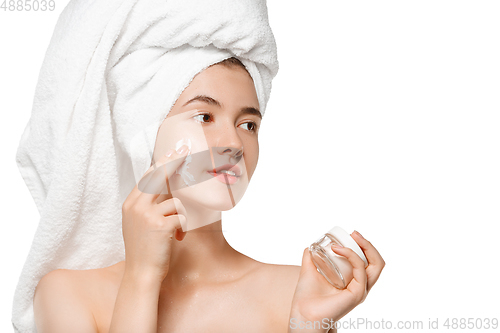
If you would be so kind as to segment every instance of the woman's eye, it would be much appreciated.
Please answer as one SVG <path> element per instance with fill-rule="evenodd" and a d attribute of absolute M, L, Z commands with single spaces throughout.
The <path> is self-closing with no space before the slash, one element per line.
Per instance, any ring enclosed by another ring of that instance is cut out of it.
<path fill-rule="evenodd" d="M 257 124 L 254 122 L 247 122 L 241 125 L 250 125 L 250 128 L 247 128 L 248 131 L 255 132 L 257 129 Z"/>
<path fill-rule="evenodd" d="M 193 117 L 194 118 L 199 122 L 202 123 L 206 123 L 213 119 L 213 114 L 211 113 L 202 113 L 204 114 L 199 114 Z M 255 132 L 257 131 L 257 124 L 254 122 L 247 122 L 242 124 L 243 125 L 247 125 L 246 131 Z"/>
<path fill-rule="evenodd" d="M 199 114 L 193 117 L 193 118 L 202 117 L 199 121 L 205 123 L 205 122 L 210 120 L 212 118 L 212 114 L 208 113 L 203 113 L 205 114 Z"/>

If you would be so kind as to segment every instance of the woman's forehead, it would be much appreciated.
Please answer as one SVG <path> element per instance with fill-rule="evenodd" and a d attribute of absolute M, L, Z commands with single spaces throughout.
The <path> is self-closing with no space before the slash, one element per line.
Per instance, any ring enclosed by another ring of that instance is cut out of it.
<path fill-rule="evenodd" d="M 191 82 L 181 94 L 171 110 L 171 114 L 176 114 L 193 109 L 199 106 L 207 106 L 216 109 L 226 110 L 231 109 L 235 109 L 239 110 L 243 108 L 249 109 L 247 113 L 253 114 L 261 118 L 259 107 L 259 103 L 253 81 L 247 72 L 239 67 L 229 68 L 220 65 L 216 65 L 208 68 L 198 74 Z"/>

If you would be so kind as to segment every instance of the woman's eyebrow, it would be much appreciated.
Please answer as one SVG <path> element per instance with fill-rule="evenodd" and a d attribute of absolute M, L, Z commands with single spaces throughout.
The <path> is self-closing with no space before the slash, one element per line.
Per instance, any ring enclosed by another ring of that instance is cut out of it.
<path fill-rule="evenodd" d="M 220 108 L 222 107 L 222 103 L 221 103 L 213 98 L 205 95 L 198 95 L 186 102 L 183 106 L 183 107 L 187 105 L 196 101 L 207 103 L 207 104 L 216 106 Z M 244 107 L 240 109 L 240 115 L 247 114 L 258 116 L 261 120 L 262 119 L 262 115 L 260 111 L 258 109 L 251 107 Z"/>
<path fill-rule="evenodd" d="M 210 105 L 214 105 L 220 107 L 222 107 L 221 103 L 211 97 L 204 95 L 198 95 L 188 101 L 183 105 L 183 107 L 187 105 L 196 101 L 204 102 Z"/>

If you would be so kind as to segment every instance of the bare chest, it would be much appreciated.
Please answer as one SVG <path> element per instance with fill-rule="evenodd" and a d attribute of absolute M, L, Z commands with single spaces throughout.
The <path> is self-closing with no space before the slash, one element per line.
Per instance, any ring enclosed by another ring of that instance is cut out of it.
<path fill-rule="evenodd" d="M 166 293 L 160 294 L 158 305 L 158 333 L 212 332 L 222 333 L 227 332 L 236 332 L 245 333 L 257 332 L 261 333 L 270 332 L 276 333 L 287 332 L 288 319 L 293 289 L 285 293 L 276 291 L 263 286 L 248 284 L 247 286 L 237 285 L 222 286 L 215 288 L 193 289 L 187 289 L 174 293 Z M 99 331 L 99 333 L 108 333 L 118 290 L 118 285 L 116 288 L 112 288 L 105 294 L 101 293 L 100 301 L 94 307 L 94 312 Z"/>
<path fill-rule="evenodd" d="M 233 293 L 229 290 L 215 294 L 200 292 L 185 300 L 165 298 L 160 300 L 158 315 L 158 332 L 215 332 L 219 333 L 246 332 L 286 332 L 286 328 L 288 317 L 283 309 L 275 305 L 275 299 L 266 299 L 265 295 L 253 295 Z"/>

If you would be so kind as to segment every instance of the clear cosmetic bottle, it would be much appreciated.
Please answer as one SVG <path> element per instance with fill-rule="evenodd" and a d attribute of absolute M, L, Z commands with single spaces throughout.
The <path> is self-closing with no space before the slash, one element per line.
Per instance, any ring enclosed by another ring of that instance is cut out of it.
<path fill-rule="evenodd" d="M 362 250 L 352 237 L 343 229 L 337 226 L 328 231 L 327 233 L 309 247 L 311 258 L 319 273 L 321 273 L 330 284 L 339 289 L 345 289 L 353 277 L 353 267 L 346 258 L 337 254 L 331 249 L 331 245 L 338 245 L 350 248 L 364 261 L 365 267 L 369 266 L 367 260 Z"/>

